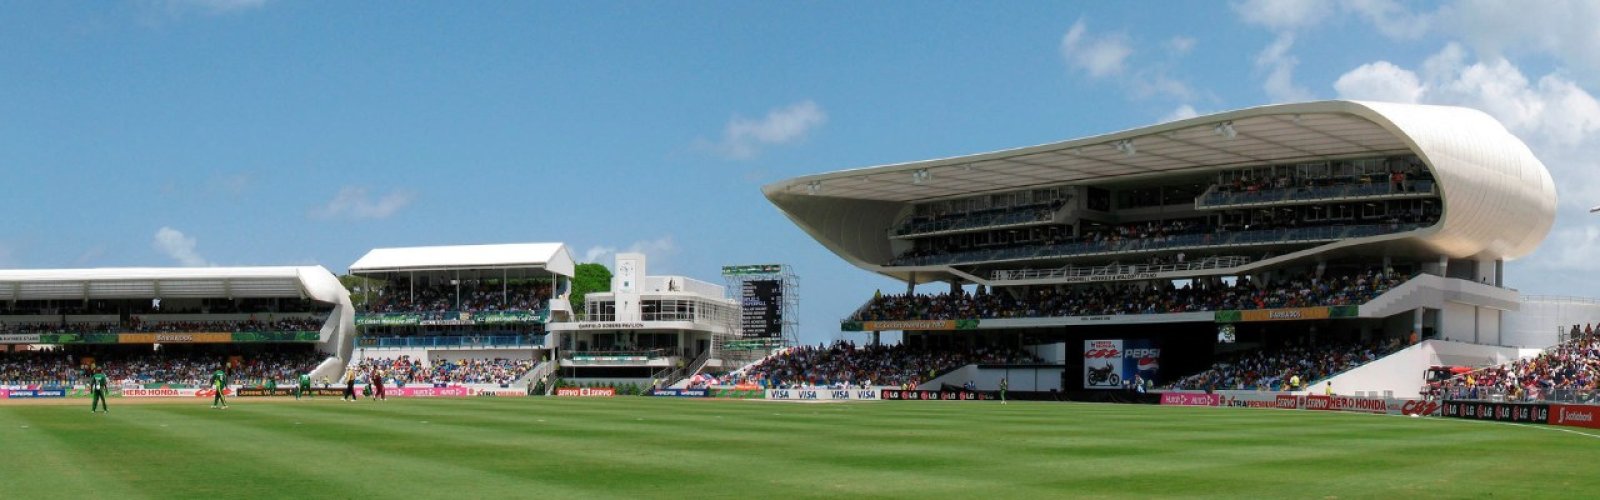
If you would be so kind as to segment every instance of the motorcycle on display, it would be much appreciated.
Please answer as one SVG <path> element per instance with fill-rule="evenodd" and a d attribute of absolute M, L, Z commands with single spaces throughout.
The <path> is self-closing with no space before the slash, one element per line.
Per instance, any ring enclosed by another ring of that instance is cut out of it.
<path fill-rule="evenodd" d="M 1119 386 L 1121 383 L 1121 377 L 1113 372 L 1113 366 L 1108 362 L 1104 367 L 1096 368 L 1089 368 L 1088 373 L 1088 381 L 1090 386 Z"/>

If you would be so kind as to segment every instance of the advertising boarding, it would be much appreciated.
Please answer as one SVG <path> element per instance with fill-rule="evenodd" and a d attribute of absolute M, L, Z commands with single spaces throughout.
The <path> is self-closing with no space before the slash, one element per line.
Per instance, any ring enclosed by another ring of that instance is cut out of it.
<path fill-rule="evenodd" d="M 1144 339 L 1116 339 L 1112 340 L 1085 340 L 1083 356 L 1084 364 L 1084 389 L 1121 389 L 1125 382 L 1131 383 L 1137 376 L 1145 380 L 1152 380 L 1158 375 L 1160 350 L 1153 341 Z"/>
<path fill-rule="evenodd" d="M 805 401 L 880 401 L 880 389 L 876 388 L 862 389 L 798 388 L 800 389 L 773 389 L 765 391 L 765 399 L 774 400 Z"/>

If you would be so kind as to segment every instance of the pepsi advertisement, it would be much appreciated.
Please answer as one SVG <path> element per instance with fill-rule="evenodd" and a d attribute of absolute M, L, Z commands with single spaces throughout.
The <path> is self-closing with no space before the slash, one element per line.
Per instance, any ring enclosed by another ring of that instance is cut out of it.
<path fill-rule="evenodd" d="M 1116 339 L 1112 340 L 1084 340 L 1084 389 L 1122 389 L 1125 383 L 1130 385 L 1137 378 L 1144 380 L 1153 380 L 1159 371 L 1160 349 L 1154 341 L 1145 339 Z"/>

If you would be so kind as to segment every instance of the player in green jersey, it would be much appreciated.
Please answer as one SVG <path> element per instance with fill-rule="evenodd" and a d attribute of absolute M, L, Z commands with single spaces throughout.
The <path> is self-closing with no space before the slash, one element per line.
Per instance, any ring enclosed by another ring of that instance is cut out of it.
<path fill-rule="evenodd" d="M 211 385 L 215 392 L 212 405 L 212 409 L 220 408 L 225 409 L 228 407 L 224 395 L 227 385 L 227 375 L 225 366 L 218 368 L 213 374 L 211 378 Z"/>
<path fill-rule="evenodd" d="M 91 413 L 95 413 L 102 409 L 109 414 L 109 407 L 106 400 L 108 381 L 106 376 L 101 370 L 96 369 L 90 381 L 90 388 L 92 395 Z"/>
<path fill-rule="evenodd" d="M 298 386 L 295 393 L 296 400 L 300 399 L 303 394 L 307 397 L 314 398 L 314 392 L 311 390 L 312 378 L 309 373 L 304 373 L 299 376 Z"/>

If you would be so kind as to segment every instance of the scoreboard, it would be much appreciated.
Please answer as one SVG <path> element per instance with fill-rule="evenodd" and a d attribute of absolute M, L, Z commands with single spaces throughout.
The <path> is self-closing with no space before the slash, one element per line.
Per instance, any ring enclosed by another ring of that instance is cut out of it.
<path fill-rule="evenodd" d="M 744 336 L 766 338 L 782 336 L 783 330 L 783 281 L 775 279 L 769 280 L 749 280 L 742 283 L 741 297 L 742 323 Z"/>

